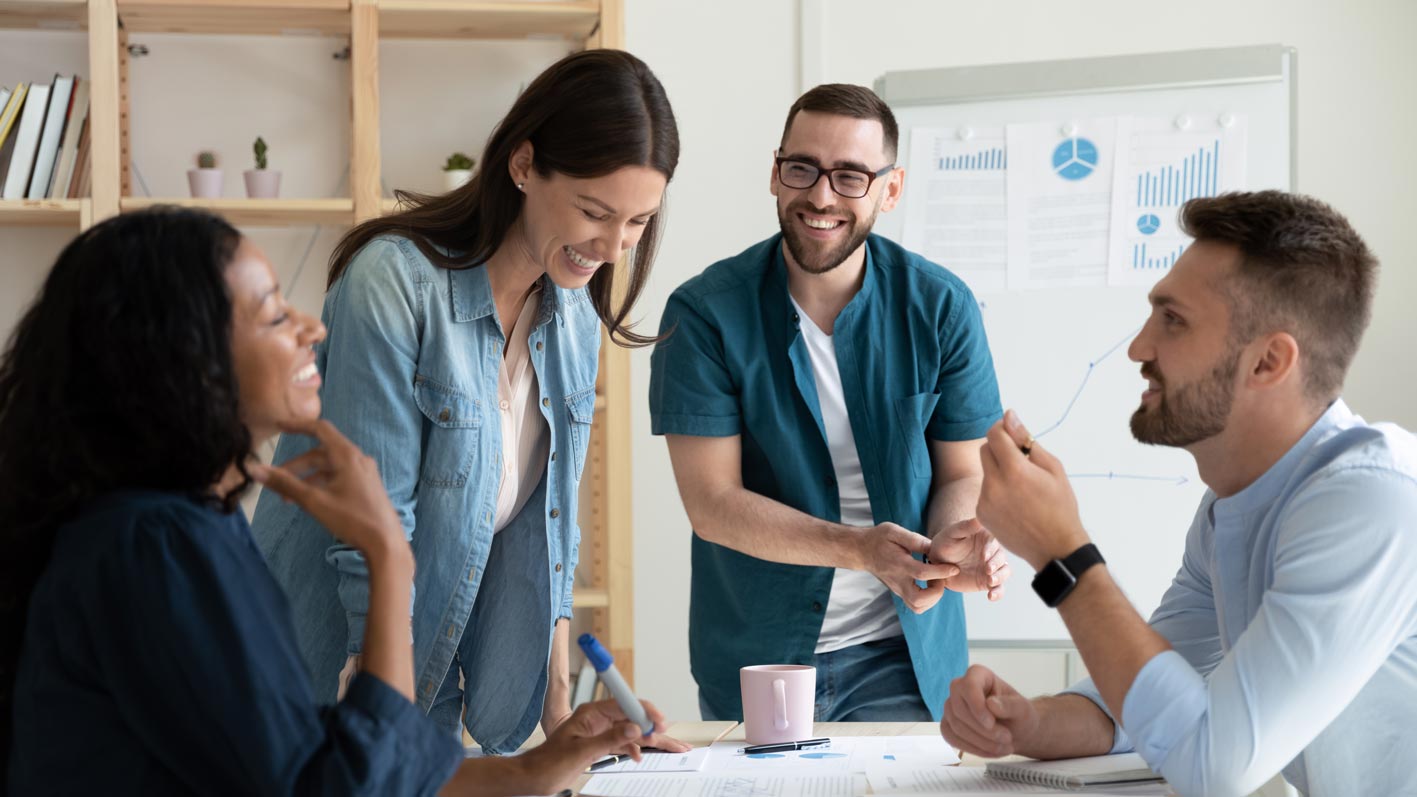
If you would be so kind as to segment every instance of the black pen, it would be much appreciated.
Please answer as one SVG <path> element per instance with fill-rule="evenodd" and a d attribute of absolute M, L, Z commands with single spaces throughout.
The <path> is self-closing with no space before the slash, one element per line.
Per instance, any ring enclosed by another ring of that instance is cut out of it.
<path fill-rule="evenodd" d="M 817 738 L 799 741 L 749 746 L 741 748 L 740 752 L 747 755 L 800 750 L 830 745 L 830 738 Z"/>
<path fill-rule="evenodd" d="M 611 755 L 607 757 L 594 762 L 586 768 L 586 772 L 594 772 L 613 765 L 623 760 L 628 760 L 630 756 Z"/>

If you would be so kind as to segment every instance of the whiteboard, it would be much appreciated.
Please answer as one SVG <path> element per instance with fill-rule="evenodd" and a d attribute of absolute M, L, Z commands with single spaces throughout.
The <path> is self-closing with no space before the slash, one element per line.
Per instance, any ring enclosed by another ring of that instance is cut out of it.
<path fill-rule="evenodd" d="M 1094 287 L 977 291 L 1005 407 L 1016 409 L 1027 426 L 1067 466 L 1086 528 L 1109 561 L 1115 578 L 1145 617 L 1155 608 L 1179 566 L 1186 532 L 1204 492 L 1190 455 L 1183 450 L 1142 446 L 1132 438 L 1127 424 L 1144 386 L 1138 366 L 1127 358 L 1126 347 L 1149 313 L 1145 287 Z M 1294 188 L 1295 52 L 1288 47 L 1264 46 L 889 73 L 876 82 L 876 90 L 894 110 L 901 130 L 900 163 L 905 166 L 912 129 L 982 127 L 1124 115 L 1234 114 L 1247 119 L 1245 189 Z M 992 604 L 975 594 L 965 598 L 969 638 L 979 640 L 1067 640 L 1067 631 L 1055 611 L 1047 609 L 1031 591 L 1032 568 L 1013 556 L 1014 575 L 1003 600 Z M 906 213 L 903 207 L 878 219 L 875 231 L 899 241 Z"/>

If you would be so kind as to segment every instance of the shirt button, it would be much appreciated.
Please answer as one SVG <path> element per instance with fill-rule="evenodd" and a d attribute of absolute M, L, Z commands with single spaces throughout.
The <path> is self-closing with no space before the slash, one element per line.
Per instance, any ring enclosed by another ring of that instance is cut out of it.
<path fill-rule="evenodd" d="M 505 411 L 509 409 L 510 403 L 506 400 L 501 400 L 499 403 L 500 408 Z"/>
<path fill-rule="evenodd" d="M 537 351 L 541 351 L 543 348 L 543 342 L 540 341 L 536 342 L 535 347 Z"/>
<path fill-rule="evenodd" d="M 559 517 L 560 513 L 558 508 L 554 508 L 550 511 L 550 515 L 553 519 Z"/>
<path fill-rule="evenodd" d="M 550 460 L 554 462 L 557 459 L 557 455 L 555 451 L 552 451 L 550 455 Z"/>
<path fill-rule="evenodd" d="M 561 563 L 557 563 L 555 566 L 555 572 L 561 572 L 563 568 Z"/>
<path fill-rule="evenodd" d="M 438 417 L 441 422 L 447 422 L 450 418 L 450 410 L 447 408 L 443 408 L 440 412 Z"/>
<path fill-rule="evenodd" d="M 793 323 L 800 323 L 800 318 L 798 313 L 794 312 L 792 318 Z"/>
<path fill-rule="evenodd" d="M 819 602 L 812 602 L 812 612 L 822 612 L 822 604 Z"/>
<path fill-rule="evenodd" d="M 549 398 L 543 398 L 542 401 L 542 406 L 545 407 L 549 407 L 550 401 L 549 403 Z"/>

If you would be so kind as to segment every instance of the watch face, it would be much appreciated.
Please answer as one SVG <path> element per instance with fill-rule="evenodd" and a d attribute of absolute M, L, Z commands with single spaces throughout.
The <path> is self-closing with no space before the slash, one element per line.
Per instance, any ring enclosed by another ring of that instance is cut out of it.
<path fill-rule="evenodd" d="M 1055 607 L 1072 589 L 1076 583 L 1076 578 L 1057 560 L 1053 560 L 1038 572 L 1032 582 L 1033 589 L 1048 606 Z"/>

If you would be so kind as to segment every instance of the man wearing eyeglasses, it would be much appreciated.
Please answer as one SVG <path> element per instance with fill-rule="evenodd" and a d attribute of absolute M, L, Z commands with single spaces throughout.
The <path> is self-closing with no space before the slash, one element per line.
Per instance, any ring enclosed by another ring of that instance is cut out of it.
<path fill-rule="evenodd" d="M 810 664 L 817 668 L 816 718 L 821 721 L 939 720 L 951 680 L 968 666 L 961 592 L 984 591 L 997 600 L 1011 571 L 995 540 L 973 520 L 981 479 L 979 449 L 988 427 L 1001 416 L 997 385 L 977 304 L 965 284 L 944 269 L 870 232 L 879 212 L 893 210 L 901 195 L 905 172 L 895 166 L 899 134 L 891 111 L 869 88 L 828 84 L 811 90 L 792 105 L 770 173 L 781 233 L 711 267 L 676 290 L 667 305 L 651 367 L 652 432 L 666 436 L 679 490 L 694 529 L 690 621 L 691 660 L 704 719 L 742 718 L 738 668 L 759 663 Z"/>

